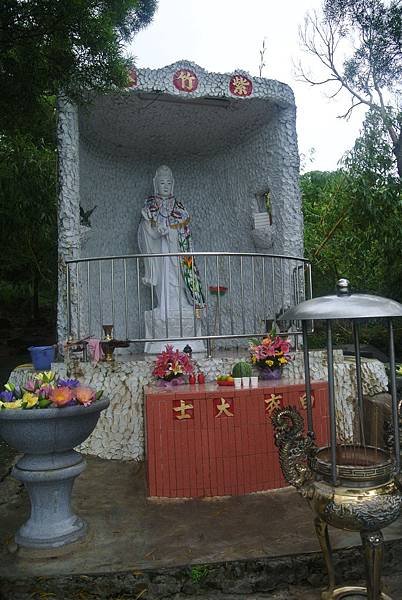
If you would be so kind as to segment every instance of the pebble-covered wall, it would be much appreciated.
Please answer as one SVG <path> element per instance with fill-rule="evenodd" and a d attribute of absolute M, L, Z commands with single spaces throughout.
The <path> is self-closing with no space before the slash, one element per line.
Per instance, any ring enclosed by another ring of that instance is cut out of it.
<path fill-rule="evenodd" d="M 272 204 L 271 252 L 299 256 L 303 254 L 301 209 L 298 183 L 299 167 L 295 119 L 296 111 L 292 90 L 284 83 L 252 76 L 242 71 L 225 74 L 209 73 L 189 61 L 181 61 L 158 70 L 140 69 L 131 73 L 131 88 L 122 93 L 93 98 L 89 105 L 78 109 L 78 129 L 67 104 L 60 108 L 59 146 L 67 159 L 61 162 L 60 241 L 68 237 L 75 248 L 78 230 L 71 232 L 71 211 L 79 211 L 79 204 L 86 212 L 96 207 L 90 218 L 91 227 L 81 238 L 80 255 L 85 257 L 139 253 L 136 234 L 144 199 L 153 192 L 152 181 L 156 168 L 161 164 L 169 164 L 175 177 L 175 195 L 184 202 L 191 215 L 195 251 L 254 251 L 252 207 L 256 197 L 269 190 Z M 59 339 L 65 339 L 66 328 L 65 277 L 60 272 Z M 138 336 L 139 323 L 134 307 L 130 306 L 130 337 Z M 103 296 L 103 323 L 110 321 L 111 303 Z M 71 254 L 63 241 L 60 245 L 61 262 Z M 125 331 L 120 330 L 119 315 L 113 315 L 118 337 L 125 337 Z M 85 313 L 85 301 L 73 306 L 73 311 Z M 92 300 L 93 319 L 99 304 Z M 288 298 L 291 292 L 287 284 L 282 293 Z M 128 271 L 129 282 L 135 279 L 135 271 Z M 97 322 L 98 331 L 79 331 L 85 333 L 98 334 L 101 323 Z M 79 185 L 76 180 L 77 159 L 79 167 Z M 109 280 L 107 269 L 103 275 L 103 283 Z M 143 290 L 142 307 L 145 301 L 148 290 Z M 85 322 L 86 314 L 81 314 L 81 321 Z M 76 164 L 73 169 L 67 158 Z"/>
<path fill-rule="evenodd" d="M 79 448 L 83 453 L 90 454 L 109 459 L 144 459 L 144 418 L 143 409 L 144 403 L 143 392 L 144 386 L 156 382 L 152 376 L 153 360 L 147 357 L 145 360 L 129 361 L 121 361 L 110 364 L 103 362 L 93 365 L 89 363 L 79 363 L 75 370 L 67 372 L 65 363 L 55 363 L 52 368 L 61 376 L 76 376 L 98 390 L 103 389 L 105 395 L 110 398 L 110 405 L 106 411 L 102 412 L 97 427 L 85 443 Z M 334 359 L 337 431 L 343 433 L 345 441 L 353 431 L 354 423 L 356 390 L 355 375 L 356 366 L 354 361 L 343 357 L 343 352 L 337 349 L 334 353 Z M 376 360 L 362 358 L 362 371 L 363 393 L 369 397 L 387 390 L 388 380 L 383 363 Z M 200 359 L 196 361 L 198 368 L 205 373 L 206 381 L 214 381 L 217 375 L 230 372 L 233 364 L 241 358 L 226 357 L 224 358 Z M 311 378 L 315 380 L 327 380 L 326 352 L 312 351 L 310 355 L 310 366 Z M 294 360 L 284 368 L 283 377 L 291 382 L 304 380 L 303 352 L 297 352 Z M 10 381 L 20 385 L 32 376 L 32 371 L 25 369 L 17 369 L 10 376 Z"/>

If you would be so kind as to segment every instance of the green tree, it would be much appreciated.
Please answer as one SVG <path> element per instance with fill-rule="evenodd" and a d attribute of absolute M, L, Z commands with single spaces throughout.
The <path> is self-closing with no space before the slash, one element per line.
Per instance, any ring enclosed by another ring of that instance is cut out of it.
<path fill-rule="evenodd" d="M 2 260 L 0 264 L 0 283 L 12 284 L 17 282 L 23 298 L 33 296 L 33 314 L 38 314 L 41 291 L 46 290 L 54 294 L 56 289 L 57 239 L 56 147 L 55 130 L 55 98 L 61 91 L 75 101 L 86 101 L 89 91 L 103 92 L 127 85 L 130 60 L 124 56 L 124 45 L 138 30 L 149 22 L 156 8 L 156 0 L 3 0 L 0 16 L 0 230 L 2 244 Z"/>
<path fill-rule="evenodd" d="M 156 0 L 6 0 L 2 2 L 0 30 L 0 130 L 10 132 L 21 130 L 29 131 L 31 127 L 40 124 L 47 111 L 46 97 L 56 95 L 62 90 L 69 96 L 77 100 L 84 98 L 88 90 L 104 91 L 114 86 L 121 87 L 127 83 L 127 68 L 130 61 L 123 55 L 123 46 L 137 31 L 151 20 L 156 6 Z"/>
<path fill-rule="evenodd" d="M 312 172 L 302 175 L 301 180 L 305 226 L 305 255 L 312 261 L 316 293 L 326 293 L 332 291 L 337 278 L 342 276 L 350 279 L 355 289 L 366 292 L 381 293 L 402 300 L 402 210 L 401 183 L 394 170 L 394 162 L 385 127 L 377 111 L 371 111 L 366 117 L 362 133 L 355 143 L 354 147 L 344 159 L 342 168 L 335 172 Z"/>
<path fill-rule="evenodd" d="M 344 158 L 343 164 L 350 176 L 350 185 L 349 194 L 351 199 L 350 212 L 352 223 L 359 223 L 359 227 L 356 231 L 368 253 L 371 262 L 364 268 L 372 272 L 366 274 L 370 282 L 371 290 L 376 290 L 401 300 L 402 296 L 402 183 L 395 170 L 395 164 L 386 126 L 378 111 L 370 110 L 366 115 L 361 136 L 356 141 L 354 147 Z"/>
<path fill-rule="evenodd" d="M 12 284 L 19 281 L 18 288 L 21 292 L 19 308 L 25 305 L 27 300 L 32 302 L 30 313 L 37 318 L 39 311 L 39 302 L 40 292 L 46 296 L 54 294 L 57 268 L 56 169 L 56 151 L 50 146 L 32 139 L 27 135 L 15 134 L 11 136 L 2 136 L 0 140 L 0 234 L 2 259 L 0 265 L 0 281 Z"/>
<path fill-rule="evenodd" d="M 317 78 L 310 74 L 300 64 L 300 73 L 303 79 L 313 85 L 331 85 L 333 90 L 331 97 L 335 97 L 342 91 L 346 91 L 351 98 L 351 104 L 342 117 L 348 117 L 353 109 L 360 105 L 365 105 L 372 111 L 377 112 L 383 123 L 391 143 L 394 159 L 399 176 L 402 177 L 402 114 L 400 108 L 402 61 L 402 5 L 400 0 L 392 0 L 388 2 L 381 0 L 324 0 L 322 15 L 312 14 L 307 15 L 304 27 L 300 33 L 303 48 L 317 59 L 318 63 L 325 71 L 324 78 Z"/>

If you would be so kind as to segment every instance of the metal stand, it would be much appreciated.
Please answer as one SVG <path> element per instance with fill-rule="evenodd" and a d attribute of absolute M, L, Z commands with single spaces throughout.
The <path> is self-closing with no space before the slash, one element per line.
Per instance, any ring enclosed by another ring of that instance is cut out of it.
<path fill-rule="evenodd" d="M 328 586 L 321 594 L 321 600 L 358 600 L 362 599 L 371 600 L 393 600 L 390 596 L 381 591 L 381 569 L 383 553 L 383 536 L 381 531 L 373 532 L 361 532 L 367 579 L 367 587 L 345 586 L 335 588 L 335 572 L 333 563 L 332 550 L 329 538 L 327 524 L 317 516 L 314 521 L 317 536 L 324 558 L 327 569 L 329 582 Z"/>
<path fill-rule="evenodd" d="M 331 600 L 333 597 L 333 593 L 335 589 L 335 572 L 333 564 L 332 550 L 329 538 L 327 523 L 318 517 L 316 517 L 314 521 L 316 534 L 322 551 L 328 574 L 328 588 L 321 594 L 322 600 Z"/>

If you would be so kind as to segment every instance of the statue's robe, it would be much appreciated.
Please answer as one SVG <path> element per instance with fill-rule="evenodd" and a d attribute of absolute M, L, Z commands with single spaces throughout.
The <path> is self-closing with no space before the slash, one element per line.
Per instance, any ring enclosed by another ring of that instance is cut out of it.
<path fill-rule="evenodd" d="M 163 258 L 145 258 L 145 274 L 143 278 L 144 283 L 155 287 L 160 316 L 164 321 L 172 312 L 189 310 L 190 308 L 202 308 L 205 302 L 199 274 L 193 257 L 167 257 Z M 189 214 L 182 204 L 172 196 L 164 200 L 158 196 L 151 196 L 146 200 L 142 213 L 142 217 L 138 231 L 138 241 L 140 250 L 144 254 L 150 254 L 186 252 L 193 252 Z"/>

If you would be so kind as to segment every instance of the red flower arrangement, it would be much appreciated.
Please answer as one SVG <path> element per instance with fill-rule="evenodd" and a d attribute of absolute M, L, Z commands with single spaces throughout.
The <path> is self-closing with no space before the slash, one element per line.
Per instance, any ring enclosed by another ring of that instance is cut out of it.
<path fill-rule="evenodd" d="M 170 382 L 174 385 L 184 383 L 184 375 L 194 373 L 194 368 L 190 358 L 187 354 L 176 349 L 176 351 L 172 345 L 167 344 L 166 349 L 156 356 L 156 363 L 152 373 L 155 377 L 164 382 Z"/>

